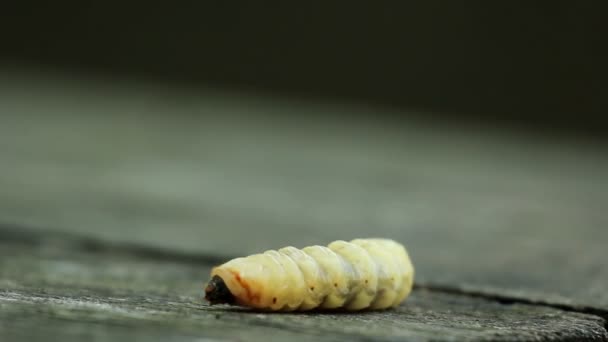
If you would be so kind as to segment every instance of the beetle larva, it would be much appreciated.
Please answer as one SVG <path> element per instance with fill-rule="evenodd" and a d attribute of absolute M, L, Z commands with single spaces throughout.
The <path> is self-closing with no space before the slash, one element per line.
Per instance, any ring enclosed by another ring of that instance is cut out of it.
<path fill-rule="evenodd" d="M 212 269 L 210 282 L 205 289 L 206 294 L 205 298 L 212 304 L 225 303 L 275 311 L 303 311 L 317 309 L 340 309 L 351 310 L 374 309 L 385 309 L 398 306 L 411 292 L 414 278 L 414 269 L 406 249 L 400 244 L 392 240 L 376 238 L 372 239 L 356 239 L 349 242 L 338 240 L 326 246 L 311 246 L 300 249 L 289 247 L 234 259 Z"/>

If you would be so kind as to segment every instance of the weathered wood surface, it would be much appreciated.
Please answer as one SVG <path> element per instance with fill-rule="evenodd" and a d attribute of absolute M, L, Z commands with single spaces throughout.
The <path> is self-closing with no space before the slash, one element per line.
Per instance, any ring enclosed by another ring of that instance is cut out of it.
<path fill-rule="evenodd" d="M 4 227 L 0 232 L 0 335 L 1 341 L 54 339 L 65 341 L 89 339 L 99 340 L 130 341 L 134 339 L 161 341 L 174 340 L 179 341 L 200 338 L 248 341 L 261 340 L 293 341 L 308 340 L 404 340 L 419 341 L 442 340 L 586 340 L 602 340 L 608 337 L 603 327 L 604 321 L 597 316 L 563 311 L 553 308 L 520 304 L 510 305 L 464 295 L 446 294 L 417 290 L 406 303 L 397 309 L 383 312 L 343 313 L 272 314 L 222 306 L 208 306 L 201 298 L 203 281 L 209 273 L 212 260 L 190 259 L 183 255 L 156 254 L 129 246 L 124 247 L 99 244 L 92 248 L 91 243 L 60 234 L 42 237 L 12 233 Z"/>
<path fill-rule="evenodd" d="M 66 82 L 52 78 L 46 82 L 5 75 L 0 82 L 0 221 L 44 233 L 51 231 L 71 232 L 106 242 L 132 243 L 192 255 L 212 255 L 220 259 L 288 245 L 299 246 L 365 236 L 385 236 L 399 239 L 409 248 L 417 270 L 417 282 L 435 289 L 467 292 L 563 306 L 569 309 L 605 314 L 608 310 L 606 252 L 608 227 L 608 156 L 604 147 L 510 136 L 501 132 L 417 126 L 408 122 L 384 123 L 355 116 L 365 110 L 277 102 L 205 92 L 175 94 L 159 88 L 132 87 L 114 88 L 112 84 Z M 492 308 L 514 309 L 484 300 L 458 299 L 434 293 L 415 295 L 414 303 L 422 309 L 465 314 L 467 305 L 479 305 L 485 316 Z M 36 281 L 17 282 L 11 291 L 23 297 L 36 286 Z M 554 321 L 553 332 L 573 333 L 566 328 L 570 315 L 558 310 L 566 319 Z M 423 337 L 434 332 L 433 324 L 412 321 Z M 529 323 L 532 317 L 510 311 L 512 320 Z M 95 286 L 94 299 L 103 297 L 104 281 Z M 77 322 L 72 311 L 74 329 L 88 329 L 88 322 Z M 27 306 L 26 300 L 5 299 L 5 304 Z M 524 332 L 504 327 L 506 336 L 516 337 Z M 333 114 L 355 113 L 349 121 Z M 205 281 L 204 272 L 187 280 Z M 10 283 L 4 259 L 3 281 Z M 386 318 L 401 331 L 399 319 Z M 149 271 L 142 282 L 155 282 Z M 204 323 L 191 329 L 210 329 Z M 70 289 L 76 291 L 84 284 L 76 283 Z M 526 306 L 527 310 L 555 310 Z M 481 331 L 470 338 L 486 338 Z M 187 301 L 195 297 L 194 292 L 187 292 Z M 124 336 L 130 335 L 130 328 L 124 327 Z M 39 319 L 58 319 L 50 314 Z M 68 291 L 57 295 L 72 298 Z"/>

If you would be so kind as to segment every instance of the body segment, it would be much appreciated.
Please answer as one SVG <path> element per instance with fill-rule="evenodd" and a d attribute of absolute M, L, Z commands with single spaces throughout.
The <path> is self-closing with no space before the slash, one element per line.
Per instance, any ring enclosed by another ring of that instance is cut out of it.
<path fill-rule="evenodd" d="M 326 246 L 311 246 L 300 249 L 288 247 L 234 259 L 214 268 L 211 273 L 212 280 L 206 288 L 207 298 L 211 303 L 226 303 L 274 311 L 300 311 L 330 309 L 358 310 L 367 309 L 385 309 L 397 306 L 410 294 L 413 285 L 414 269 L 408 254 L 402 245 L 390 239 L 356 239 L 349 242 L 338 240 Z"/>

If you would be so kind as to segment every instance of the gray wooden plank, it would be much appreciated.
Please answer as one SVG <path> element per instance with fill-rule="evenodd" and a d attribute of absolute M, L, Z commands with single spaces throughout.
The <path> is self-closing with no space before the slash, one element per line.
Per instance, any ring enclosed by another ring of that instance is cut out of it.
<path fill-rule="evenodd" d="M 603 326 L 606 322 L 597 316 L 565 311 L 549 307 L 520 304 L 507 305 L 494 301 L 462 295 L 438 293 L 417 289 L 399 309 L 381 312 L 280 314 L 255 312 L 245 309 L 223 306 L 208 306 L 202 299 L 202 287 L 211 265 L 197 260 L 173 259 L 164 256 L 156 257 L 130 247 L 122 248 L 101 244 L 96 250 L 80 245 L 83 241 L 72 241 L 70 236 L 59 235 L 51 239 L 28 240 L 8 239 L 5 231 L 4 239 L 0 240 L 0 341 L 48 340 L 49 335 L 58 340 L 129 341 L 133 340 L 172 341 L 216 340 L 247 341 L 277 340 L 310 341 L 368 340 L 383 341 L 403 340 L 420 341 L 529 341 L 581 340 L 600 341 L 608 338 Z"/>
<path fill-rule="evenodd" d="M 0 220 L 36 228 L 77 232 L 109 241 L 133 242 L 171 249 L 222 256 L 235 256 L 288 245 L 302 246 L 364 236 L 384 236 L 398 239 L 408 247 L 417 268 L 417 280 L 421 283 L 495 293 L 549 302 L 608 310 L 608 270 L 605 266 L 605 247 L 608 243 L 608 216 L 604 213 L 608 198 L 608 157 L 605 147 L 513 136 L 499 131 L 420 126 L 409 122 L 385 123 L 360 116 L 374 110 L 325 105 L 293 103 L 206 91 L 172 91 L 157 87 L 76 80 L 28 78 L 5 74 L 0 83 Z M 354 114 L 347 121 L 344 114 Z"/>

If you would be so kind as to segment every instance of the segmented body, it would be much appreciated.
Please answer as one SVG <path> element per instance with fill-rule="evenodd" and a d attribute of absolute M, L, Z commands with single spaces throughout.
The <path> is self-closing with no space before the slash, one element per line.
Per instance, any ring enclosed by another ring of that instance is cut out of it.
<path fill-rule="evenodd" d="M 377 309 L 384 309 L 398 306 L 410 293 L 413 285 L 414 269 L 407 251 L 401 244 L 389 239 L 356 239 L 349 242 L 338 240 L 326 246 L 312 246 L 299 249 L 292 247 L 283 248 L 232 260 L 213 269 L 210 275 L 222 278 L 238 305 L 277 311 L 285 311 L 340 308 L 348 310 Z"/>

